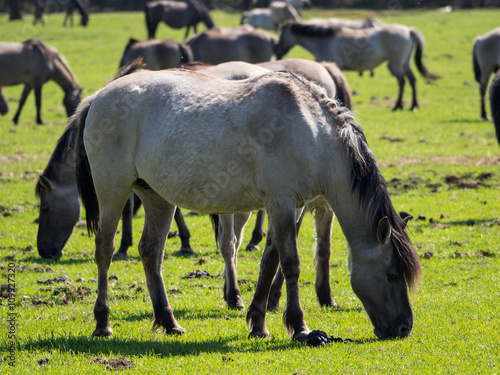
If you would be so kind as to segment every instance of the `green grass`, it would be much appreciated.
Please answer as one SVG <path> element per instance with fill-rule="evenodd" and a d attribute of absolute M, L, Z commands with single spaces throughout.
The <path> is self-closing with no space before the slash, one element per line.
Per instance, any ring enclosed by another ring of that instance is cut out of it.
<path fill-rule="evenodd" d="M 8 284 L 8 263 L 16 264 L 16 373 L 30 374 L 40 369 L 52 374 L 75 373 L 103 373 L 107 367 L 101 360 L 123 358 L 133 362 L 130 373 L 334 373 L 499 373 L 500 356 L 499 285 L 500 249 L 500 155 L 492 124 L 479 120 L 479 97 L 471 66 L 471 51 L 474 38 L 497 26 L 500 13 L 497 9 L 462 11 L 445 14 L 425 10 L 372 12 L 307 10 L 304 17 L 364 17 L 372 14 L 384 21 L 416 26 L 426 35 L 425 65 L 443 77 L 431 86 L 417 76 L 421 110 L 391 113 L 397 91 L 396 81 L 383 66 L 376 69 L 374 78 L 345 72 L 354 95 L 355 111 L 389 186 L 395 208 L 423 217 L 409 222 L 410 235 L 422 260 L 424 276 L 421 286 L 412 297 L 415 323 L 409 339 L 378 341 L 372 333 L 372 325 L 350 287 L 347 266 L 347 248 L 339 227 L 335 222 L 331 266 L 332 290 L 339 309 L 321 309 L 315 300 L 312 252 L 314 241 L 311 216 L 306 217 L 299 240 L 302 265 L 301 298 L 308 327 L 355 341 L 314 349 L 288 339 L 279 312 L 267 315 L 271 340 L 248 340 L 244 312 L 228 311 L 222 298 L 223 263 L 215 245 L 208 216 L 186 216 L 197 255 L 183 259 L 176 254 L 180 242 L 174 238 L 167 242 L 163 272 L 175 316 L 187 332 L 181 337 L 166 337 L 162 332 L 152 333 L 152 309 L 136 247 L 130 250 L 131 258 L 113 263 L 109 272 L 119 277 L 110 284 L 111 323 L 115 336 L 107 339 L 91 339 L 96 284 L 88 280 L 97 278 L 93 241 L 77 228 L 65 249 L 65 255 L 59 262 L 40 259 L 36 250 L 38 202 L 33 193 L 38 169 L 43 169 L 66 123 L 60 90 L 53 82 L 43 86 L 43 118 L 47 125 L 35 126 L 34 97 L 29 97 L 18 127 L 10 122 L 18 103 L 10 100 L 11 112 L 0 120 L 0 234 L 1 284 Z M 129 36 L 143 39 L 146 35 L 142 13 L 93 14 L 88 28 L 62 28 L 62 15 L 49 15 L 46 27 L 32 27 L 30 21 L 10 23 L 3 14 L 0 18 L 0 39 L 14 42 L 36 37 L 54 46 L 67 58 L 86 96 L 98 89 L 113 75 Z M 244 304 L 250 305 L 261 252 L 239 252 L 238 269 Z M 8 302 L 2 299 L 0 372 L 13 373 L 8 364 L 7 325 Z M 230 26 L 239 24 L 239 14 L 213 12 L 215 23 Z M 200 268 L 218 277 L 210 279 L 184 279 L 186 274 Z M 66 274 L 72 281 L 48 286 L 36 282 Z M 183 31 L 173 31 L 161 24 L 158 36 L 182 39 Z M 143 210 L 134 221 L 134 239 L 137 244 L 144 220 Z M 4 88 L 5 97 L 17 100 L 21 93 L 21 86 Z M 312 58 L 306 51 L 295 47 L 287 57 Z M 408 109 L 410 99 L 408 86 L 404 100 Z M 244 242 L 249 240 L 250 224 Z"/>

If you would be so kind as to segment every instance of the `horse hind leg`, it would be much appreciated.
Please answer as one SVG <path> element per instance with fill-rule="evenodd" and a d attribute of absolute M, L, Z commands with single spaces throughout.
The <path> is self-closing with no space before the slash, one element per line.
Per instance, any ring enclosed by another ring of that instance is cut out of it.
<path fill-rule="evenodd" d="M 195 254 L 190 244 L 190 232 L 186 224 L 181 210 L 177 207 L 175 211 L 174 218 L 178 228 L 179 234 L 181 241 L 181 247 L 179 252 L 184 255 L 190 255 Z"/>
<path fill-rule="evenodd" d="M 114 240 L 118 224 L 123 208 L 128 197 L 127 193 L 120 199 L 118 194 L 114 194 L 115 198 L 111 201 L 106 200 L 107 204 L 104 206 L 99 206 L 100 217 L 99 222 L 99 229 L 96 235 L 95 243 L 96 247 L 95 254 L 96 263 L 98 268 L 98 279 L 97 298 L 94 307 L 94 314 L 96 322 L 96 328 L 92 335 L 93 337 L 110 336 L 113 332 L 109 323 L 109 314 L 110 310 L 108 300 L 108 274 L 114 248 Z"/>
<path fill-rule="evenodd" d="M 412 111 L 416 111 L 419 107 L 417 96 L 416 79 L 409 65 L 408 64 L 405 68 L 405 74 L 409 81 L 412 91 L 412 104 L 410 110 Z"/>
<path fill-rule="evenodd" d="M 31 91 L 31 87 L 29 87 L 25 85 L 20 99 L 19 102 L 18 108 L 15 115 L 13 119 L 14 124 L 18 124 L 19 119 L 21 111 L 25 103 L 28 96 Z"/>
<path fill-rule="evenodd" d="M 146 277 L 147 285 L 153 307 L 155 319 L 153 326 L 153 331 L 162 326 L 167 334 L 183 334 L 185 331 L 177 322 L 174 317 L 173 312 L 169 304 L 162 274 L 162 267 L 166 237 L 171 226 L 175 210 L 175 206 L 170 204 L 150 189 L 142 189 L 136 191 L 143 203 L 145 212 L 145 218 L 144 229 L 138 247 Z"/>
<path fill-rule="evenodd" d="M 246 247 L 246 250 L 249 251 L 255 250 L 259 250 L 259 244 L 262 240 L 265 235 L 263 228 L 265 216 L 265 211 L 263 210 L 258 210 L 256 217 L 256 220 L 254 228 L 252 232 L 252 236 L 250 241 Z"/>
<path fill-rule="evenodd" d="M 133 240 L 133 230 L 132 223 L 133 219 L 134 203 L 134 193 L 132 193 L 124 207 L 122 214 L 122 236 L 120 246 L 117 252 L 113 255 L 113 259 L 118 259 L 127 257 L 127 251 L 130 246 L 132 246 Z"/>
<path fill-rule="evenodd" d="M 484 74 L 481 76 L 479 92 L 480 90 L 480 114 L 482 119 L 489 121 L 489 118 L 486 111 L 485 102 L 485 97 L 489 79 L 490 74 Z"/>
<path fill-rule="evenodd" d="M 398 93 L 398 97 L 395 105 L 393 109 L 393 111 L 395 111 L 399 109 L 403 110 L 403 96 L 405 83 L 404 74 L 403 70 L 399 68 L 394 68 L 390 66 L 392 65 L 388 65 L 388 67 L 390 71 L 396 78 L 398 82 L 399 91 Z"/>

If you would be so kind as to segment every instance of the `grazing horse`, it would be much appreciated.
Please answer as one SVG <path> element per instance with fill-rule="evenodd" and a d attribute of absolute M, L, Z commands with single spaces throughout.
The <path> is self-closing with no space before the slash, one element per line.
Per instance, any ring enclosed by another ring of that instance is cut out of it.
<path fill-rule="evenodd" d="M 13 119 L 14 124 L 18 123 L 21 111 L 30 92 L 34 88 L 37 111 L 36 120 L 37 124 L 42 124 L 41 111 L 41 101 L 42 87 L 48 80 L 52 80 L 60 86 L 63 90 L 65 95 L 63 101 L 68 117 L 72 115 L 81 99 L 81 94 L 82 90 L 79 86 L 68 64 L 62 55 L 52 48 L 37 40 L 30 40 L 20 43 L 0 42 L 0 86 L 10 86 L 22 84 L 24 85 L 23 93 L 19 101 L 18 109 Z"/>
<path fill-rule="evenodd" d="M 157 27 L 160 21 L 164 22 L 169 26 L 176 29 L 187 27 L 184 39 L 188 38 L 189 30 L 192 26 L 195 34 L 197 32 L 197 24 L 203 22 L 208 29 L 214 27 L 214 23 L 210 15 L 207 7 L 202 3 L 197 0 L 174 1 L 168 0 L 148 2 L 145 7 L 146 24 L 148 32 L 148 39 L 155 38 Z"/>
<path fill-rule="evenodd" d="M 260 28 L 273 31 L 277 31 L 282 23 L 288 20 L 300 21 L 300 17 L 294 7 L 286 2 L 272 2 L 269 8 L 256 8 L 242 13 L 240 24 L 248 23 L 250 25 L 256 28 Z"/>
<path fill-rule="evenodd" d="M 481 118 L 488 120 L 485 107 L 485 95 L 491 74 L 497 72 L 500 68 L 500 27 L 490 31 L 483 35 L 476 38 L 474 43 L 472 55 L 473 55 L 473 66 L 475 78 L 480 85 L 480 114 Z"/>
<path fill-rule="evenodd" d="M 373 18 L 367 18 L 364 20 L 354 20 L 335 18 L 329 18 L 325 19 L 312 19 L 305 21 L 305 23 L 315 25 L 332 26 L 345 27 L 353 29 L 362 29 L 376 27 L 382 27 L 383 25 L 381 22 Z"/>
<path fill-rule="evenodd" d="M 349 259 L 352 287 L 362 302 L 374 326 L 375 335 L 382 338 L 408 336 L 412 330 L 413 318 L 408 292 L 415 285 L 420 273 L 419 259 L 400 219 L 393 208 L 385 183 L 362 131 L 349 111 L 327 96 L 323 89 L 300 76 L 287 72 L 272 72 L 242 81 L 228 81 L 186 70 L 166 70 L 157 72 L 142 71 L 117 79 L 84 101 L 70 122 L 77 125 L 77 183 L 86 211 L 88 231 L 96 234 L 96 261 L 98 268 L 98 288 L 94 314 L 97 322 L 93 336 L 107 336 L 112 334 L 109 318 L 108 275 L 116 229 L 122 210 L 132 191 L 140 197 L 145 209 L 145 224 L 139 247 L 155 316 L 153 328 L 163 327 L 167 334 L 182 334 L 184 330 L 175 319 L 167 297 L 162 274 L 163 250 L 176 205 L 203 213 L 234 214 L 265 208 L 269 216 L 270 225 L 254 297 L 247 314 L 251 337 L 264 337 L 270 335 L 265 325 L 266 304 L 272 280 L 280 263 L 286 281 L 287 301 L 283 319 L 290 336 L 299 341 L 305 340 L 309 332 L 299 298 L 299 259 L 296 238 L 296 209 L 321 196 L 336 214 L 349 245 Z M 235 245 L 236 235 L 227 235 Z M 107 124 L 103 134 L 102 124 Z"/>
<path fill-rule="evenodd" d="M 435 79 L 439 77 L 427 70 L 423 64 L 422 59 L 424 44 L 424 38 L 421 32 L 415 28 L 394 24 L 388 24 L 381 27 L 356 30 L 342 27 L 317 25 L 289 21 L 282 25 L 282 31 L 279 42 L 276 48 L 276 55 L 279 60 L 296 44 L 300 45 L 314 55 L 317 61 L 334 61 L 341 70 L 351 70 L 358 71 L 371 70 L 387 59 L 390 72 L 396 77 L 399 87 L 399 94 L 393 110 L 403 109 L 403 94 L 406 75 L 412 88 L 413 99 L 411 106 L 412 111 L 418 108 L 416 80 L 409 63 L 414 45 L 416 46 L 415 61 L 418 69 L 423 76 L 429 79 Z"/>
<path fill-rule="evenodd" d="M 498 70 L 490 86 L 489 95 L 490 93 L 490 104 L 493 121 L 495 125 L 497 140 L 500 146 L 500 70 Z"/>
<path fill-rule="evenodd" d="M 233 28 L 228 28 L 216 27 L 202 32 L 190 38 L 186 43 L 192 49 L 195 60 L 214 65 L 225 62 L 232 61 L 243 61 L 251 63 L 256 63 L 268 61 L 272 58 L 277 40 L 272 36 L 266 32 L 256 29 L 249 25 L 241 25 Z"/>
<path fill-rule="evenodd" d="M 59 139 L 46 167 L 43 171 L 39 171 L 39 178 L 36 185 L 35 192 L 40 199 L 40 203 L 38 223 L 37 246 L 39 254 L 42 258 L 60 259 L 63 255 L 63 249 L 79 219 L 80 209 L 76 179 L 75 125 L 70 124 Z M 134 197 L 130 197 L 125 206 L 122 215 L 122 235 L 120 247 L 114 257 L 121 257 L 126 256 L 127 250 L 132 244 L 132 218 L 141 201 L 135 202 Z M 179 235 L 182 243 L 180 252 L 185 254 L 193 253 L 189 242 L 190 234 L 181 212 L 178 208 L 175 214 L 175 218 L 179 231 Z M 128 74 L 144 67 L 139 61 L 135 61 L 117 72 L 115 79 Z"/>
<path fill-rule="evenodd" d="M 87 26 L 89 19 L 89 10 L 84 0 L 67 0 L 65 17 L 63 23 L 64 28 L 67 25 L 68 19 L 72 27 L 74 25 L 73 20 L 73 14 L 75 9 L 79 12 L 81 16 L 81 20 L 80 22 L 81 26 Z"/>
<path fill-rule="evenodd" d="M 177 67 L 183 64 L 189 63 L 193 61 L 193 55 L 190 47 L 185 44 L 172 39 L 165 39 L 141 41 L 131 38 L 126 47 L 120 62 L 120 68 L 140 57 L 148 70 L 159 70 Z"/>

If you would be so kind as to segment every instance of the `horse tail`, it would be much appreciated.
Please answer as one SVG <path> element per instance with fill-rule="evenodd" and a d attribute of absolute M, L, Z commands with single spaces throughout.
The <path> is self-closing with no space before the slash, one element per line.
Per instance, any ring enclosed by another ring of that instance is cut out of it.
<path fill-rule="evenodd" d="M 84 100 L 78 108 L 75 114 L 69 119 L 69 126 L 76 128 L 75 138 L 76 146 L 76 177 L 79 194 L 86 211 L 87 230 L 89 234 L 95 234 L 99 228 L 99 210 L 98 201 L 93 181 L 92 174 L 89 163 L 83 140 L 83 135 L 85 128 L 87 115 L 95 95 L 92 95 Z"/>
<path fill-rule="evenodd" d="M 145 9 L 145 15 L 146 25 L 148 33 L 148 39 L 154 39 L 158 22 L 157 21 L 156 19 L 153 19 L 153 13 L 152 6 L 146 4 Z"/>
<path fill-rule="evenodd" d="M 215 239 L 217 246 L 219 242 L 219 226 L 220 228 L 219 216 L 216 214 L 211 214 L 210 216 L 210 220 L 211 220 L 214 232 Z"/>
<path fill-rule="evenodd" d="M 335 63 L 331 62 L 322 62 L 322 64 L 328 72 L 332 78 L 335 84 L 336 91 L 336 95 L 335 99 L 337 99 L 343 103 L 341 104 L 351 110 L 352 110 L 352 103 L 353 103 L 351 90 L 348 84 L 347 80 L 338 67 Z"/>
<path fill-rule="evenodd" d="M 179 43 L 179 48 L 181 56 L 180 63 L 180 65 L 193 62 L 194 60 L 194 56 L 192 51 L 190 47 L 187 45 L 183 43 Z"/>
<path fill-rule="evenodd" d="M 500 146 L 500 74 L 498 71 L 497 73 L 492 82 L 491 82 L 489 94 L 490 94 L 490 105 L 493 121 L 495 125 L 496 134 L 497 140 Z"/>
<path fill-rule="evenodd" d="M 473 54 L 473 68 L 474 72 L 475 80 L 480 83 L 481 77 L 481 68 L 480 68 L 477 56 L 476 45 L 476 43 L 474 43 L 473 51 L 472 56 Z"/>
<path fill-rule="evenodd" d="M 425 40 L 423 35 L 417 28 L 411 27 L 410 32 L 412 39 L 416 45 L 415 58 L 415 63 L 420 73 L 426 78 L 431 79 L 436 79 L 441 77 L 429 71 L 424 65 L 422 60 L 424 47 L 425 45 Z"/>

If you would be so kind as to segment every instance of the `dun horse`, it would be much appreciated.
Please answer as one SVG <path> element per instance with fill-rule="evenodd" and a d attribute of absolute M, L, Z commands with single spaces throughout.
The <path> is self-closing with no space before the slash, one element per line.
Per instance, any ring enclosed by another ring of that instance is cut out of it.
<path fill-rule="evenodd" d="M 495 125 L 497 139 L 500 146 L 500 70 L 498 70 L 490 86 L 490 104 L 493 121 Z"/>
<path fill-rule="evenodd" d="M 372 70 L 384 61 L 388 61 L 388 68 L 398 81 L 399 89 L 398 97 L 393 110 L 403 109 L 403 94 L 406 76 L 410 82 L 413 96 L 411 109 L 415 111 L 418 107 L 416 80 L 409 63 L 414 46 L 416 47 L 415 62 L 418 69 L 423 76 L 429 79 L 434 79 L 439 77 L 426 69 L 422 61 L 424 38 L 420 31 L 415 28 L 410 28 L 402 25 L 390 24 L 380 27 L 356 30 L 347 28 L 316 25 L 311 25 L 306 23 L 286 22 L 282 27 L 282 33 L 276 49 L 276 55 L 278 59 L 282 58 L 294 45 L 300 45 L 312 53 L 317 61 L 334 61 L 341 70 L 352 70 L 357 71 Z"/>
<path fill-rule="evenodd" d="M 288 20 L 300 21 L 300 17 L 293 6 L 286 2 L 272 2 L 268 8 L 255 8 L 255 9 L 243 12 L 240 24 L 248 23 L 250 25 L 256 28 L 260 28 L 277 32 L 282 23 Z"/>
<path fill-rule="evenodd" d="M 194 59 L 209 64 L 217 64 L 230 61 L 243 61 L 251 63 L 256 63 L 268 61 L 272 58 L 275 49 L 276 39 L 266 32 L 256 29 L 249 25 L 241 25 L 236 27 L 227 29 L 228 28 L 216 27 L 202 32 L 190 38 L 186 44 L 192 48 Z"/>
<path fill-rule="evenodd" d="M 64 97 L 63 101 L 68 117 L 73 114 L 81 98 L 81 94 L 82 90 L 79 86 L 65 59 L 54 49 L 37 40 L 29 40 L 22 43 L 16 43 L 0 42 L 0 86 L 10 86 L 23 84 L 24 88 L 19 103 L 18 109 L 13 119 L 14 124 L 18 123 L 21 111 L 31 90 L 35 90 L 35 95 L 37 111 L 36 120 L 37 124 L 43 124 L 41 113 L 42 87 L 48 80 L 52 80 L 62 88 L 64 92 Z"/>
<path fill-rule="evenodd" d="M 126 47 L 120 62 L 120 68 L 140 57 L 148 70 L 159 70 L 177 67 L 183 64 L 189 63 L 193 61 L 193 55 L 190 47 L 173 39 L 166 39 L 141 41 L 131 38 Z"/>
<path fill-rule="evenodd" d="M 168 0 L 148 2 L 145 7 L 146 24 L 148 32 L 148 39 L 154 39 L 159 22 L 163 21 L 169 26 L 176 29 L 187 27 L 184 39 L 188 37 L 190 28 L 193 27 L 195 33 L 197 33 L 197 27 L 198 23 L 203 22 L 208 29 L 214 27 L 214 23 L 210 15 L 207 7 L 202 3 L 197 0 L 174 1 Z"/>
<path fill-rule="evenodd" d="M 500 27 L 476 38 L 473 48 L 473 67 L 476 81 L 480 84 L 480 117 L 488 121 L 488 118 L 485 107 L 485 95 L 491 74 L 500 69 Z"/>
<path fill-rule="evenodd" d="M 162 274 L 163 248 L 176 206 L 206 213 L 233 214 L 265 208 L 270 218 L 270 227 L 255 294 L 247 314 L 251 337 L 269 336 L 265 323 L 265 309 L 271 283 L 279 263 L 282 267 L 287 287 L 287 301 L 283 320 L 291 337 L 304 341 L 309 333 L 299 300 L 298 281 L 300 271 L 295 229 L 296 209 L 321 195 L 335 212 L 349 244 L 349 257 L 352 287 L 364 305 L 379 337 L 406 337 L 411 333 L 413 318 L 408 292 L 420 275 L 419 259 L 392 205 L 382 177 L 360 127 L 354 121 L 351 113 L 331 99 L 316 85 L 291 73 L 273 72 L 251 79 L 239 81 L 227 81 L 188 71 L 143 71 L 118 79 L 84 101 L 71 121 L 77 128 L 77 183 L 86 209 L 88 231 L 96 233 L 96 262 L 98 266 L 98 294 L 94 310 L 97 323 L 93 336 L 111 336 L 107 290 L 109 268 L 117 225 L 123 208 L 132 191 L 136 192 L 143 202 L 146 218 L 139 248 L 155 315 L 154 329 L 164 327 L 167 334 L 182 334 L 184 330 L 175 319 L 166 294 Z M 252 143 L 248 140 L 263 131 L 271 135 L 263 142 Z M 115 103 L 129 103 L 126 116 Z M 104 135 L 100 126 L 104 122 L 113 130 Z"/>

